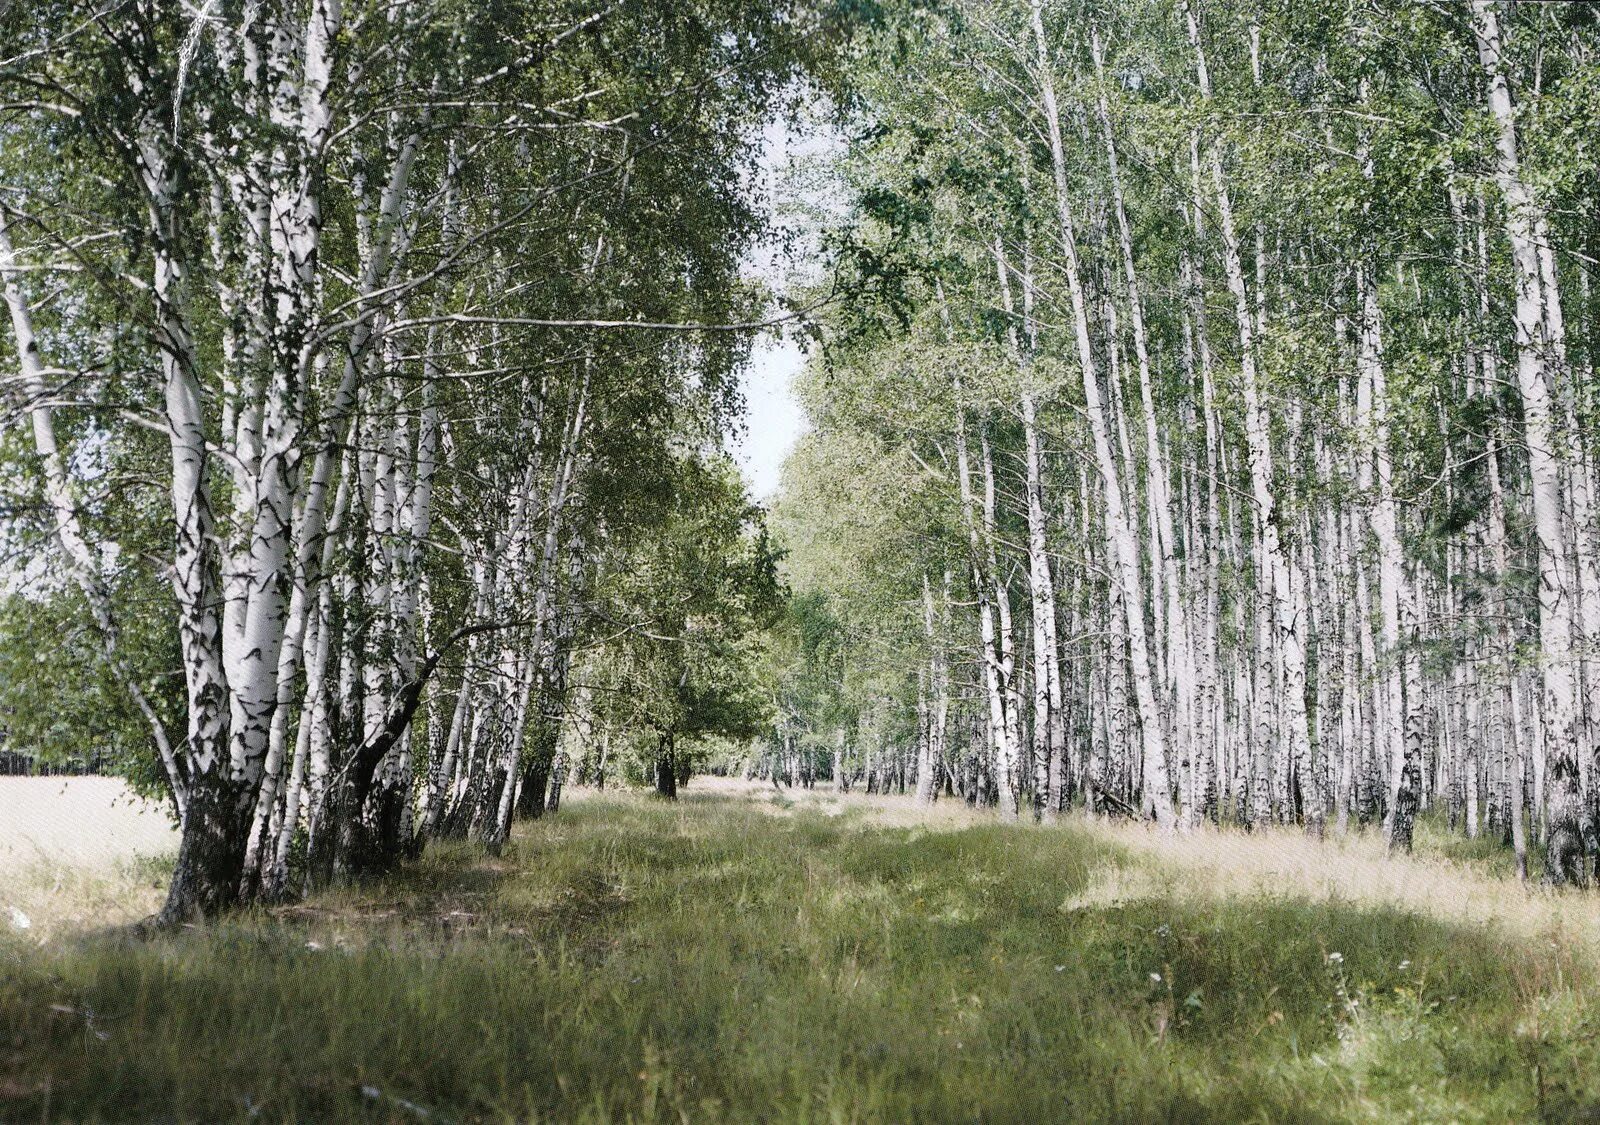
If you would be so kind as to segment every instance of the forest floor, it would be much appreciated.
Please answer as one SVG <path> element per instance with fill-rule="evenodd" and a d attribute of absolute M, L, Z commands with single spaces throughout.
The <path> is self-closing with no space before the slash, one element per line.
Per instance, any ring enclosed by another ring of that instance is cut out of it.
<path fill-rule="evenodd" d="M 638 795 L 581 793 L 558 815 L 522 825 L 499 859 L 468 845 L 440 845 L 386 880 L 148 940 L 97 927 L 135 918 L 159 892 L 161 862 L 135 859 L 89 868 L 0 868 L 0 1121 L 188 1120 L 981 1121 L 1123 1120 L 1440 1121 L 1572 1120 L 1600 1115 L 1600 904 L 1595 895 L 1520 889 L 1504 851 L 1423 825 L 1416 856 L 1387 861 L 1374 833 L 1320 843 L 1290 831 L 1163 836 L 1132 825 L 1067 819 L 1056 829 L 1005 826 L 954 801 L 923 811 L 905 799 L 829 795 L 697 778 L 674 807 Z M 7 907 L 31 913 L 29 929 L 6 926 Z"/>

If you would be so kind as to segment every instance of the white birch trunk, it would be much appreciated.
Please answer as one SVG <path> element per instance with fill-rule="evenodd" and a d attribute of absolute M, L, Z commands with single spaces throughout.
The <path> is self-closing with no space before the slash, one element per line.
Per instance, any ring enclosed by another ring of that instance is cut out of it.
<path fill-rule="evenodd" d="M 0 211 L 0 290 L 8 309 L 16 343 L 20 377 L 19 388 L 29 420 L 53 524 L 53 536 L 95 622 L 108 665 L 149 726 L 166 777 L 177 818 L 182 823 L 187 803 L 187 782 L 165 726 L 126 661 L 120 647 L 121 632 L 109 590 L 81 527 L 65 461 L 57 440 L 40 346 L 34 330 L 31 310 L 21 287 L 21 275 L 4 216 Z"/>
<path fill-rule="evenodd" d="M 1310 762 L 1312 757 L 1306 708 L 1305 625 L 1299 618 L 1288 563 L 1281 545 L 1273 484 L 1273 463 L 1267 413 L 1261 398 L 1256 368 L 1255 339 L 1258 327 L 1252 312 L 1244 278 L 1240 248 L 1220 147 L 1211 145 L 1211 165 L 1226 278 L 1235 303 L 1240 345 L 1241 380 L 1245 405 L 1245 424 L 1254 507 L 1260 538 L 1265 581 L 1275 613 L 1275 640 L 1282 663 L 1283 687 L 1280 702 L 1280 714 L 1291 760 Z M 1211 98 L 1210 77 L 1195 15 L 1185 0 L 1182 6 L 1196 60 L 1201 95 L 1208 103 Z M 1308 821 L 1308 829 L 1321 831 L 1320 812 Z M 1256 296 L 1265 310 L 1264 293 Z M 1257 266 L 1262 267 L 1262 255 L 1258 249 Z"/>
<path fill-rule="evenodd" d="M 1044 33 L 1041 0 L 1032 0 L 1031 18 L 1037 52 L 1038 76 L 1052 156 L 1056 205 L 1074 323 L 1077 351 L 1096 458 L 1102 479 L 1106 528 L 1116 563 L 1117 586 L 1122 596 L 1133 682 L 1140 720 L 1145 800 L 1161 828 L 1169 830 L 1177 826 L 1168 785 L 1167 745 L 1158 706 L 1143 609 L 1144 592 L 1139 549 L 1128 520 L 1118 466 L 1111 447 L 1106 411 L 1101 399 L 1077 244 L 1053 75 Z"/>
<path fill-rule="evenodd" d="M 1494 176 L 1503 201 L 1505 231 L 1511 246 L 1516 299 L 1515 322 L 1518 384 L 1523 405 L 1523 431 L 1531 477 L 1534 523 L 1538 542 L 1542 705 L 1547 752 L 1576 768 L 1581 718 L 1572 650 L 1574 598 L 1565 581 L 1563 564 L 1569 553 L 1562 521 L 1563 511 L 1561 449 L 1552 402 L 1551 380 L 1545 353 L 1545 297 L 1535 233 L 1539 220 L 1536 201 L 1521 176 L 1515 118 L 1502 52 L 1497 5 L 1490 0 L 1472 0 L 1473 25 L 1487 91 L 1487 104 L 1497 127 Z"/>

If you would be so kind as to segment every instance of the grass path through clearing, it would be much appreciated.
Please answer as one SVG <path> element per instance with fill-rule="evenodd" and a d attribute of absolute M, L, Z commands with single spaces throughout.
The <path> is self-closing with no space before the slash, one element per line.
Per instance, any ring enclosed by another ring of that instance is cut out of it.
<path fill-rule="evenodd" d="M 755 1121 L 1561 1121 L 1595 1112 L 1600 1079 L 1600 999 L 1583 896 L 1528 895 L 1493 876 L 1493 860 L 1422 855 L 1373 872 L 1378 856 L 1365 838 L 1319 846 L 1294 835 L 1161 837 L 1127 825 L 1008 826 L 953 801 L 925 810 L 898 798 L 843 797 L 696 780 L 676 806 L 635 795 L 582 793 L 557 816 L 521 825 L 499 859 L 469 844 L 441 844 L 388 879 L 150 940 L 7 934 L 0 949 L 0 1120 Z M 1522 901 L 1501 923 L 1474 913 Z"/>

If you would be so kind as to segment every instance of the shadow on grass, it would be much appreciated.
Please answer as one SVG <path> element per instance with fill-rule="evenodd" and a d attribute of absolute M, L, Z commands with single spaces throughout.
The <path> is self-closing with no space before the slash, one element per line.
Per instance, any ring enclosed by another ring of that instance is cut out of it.
<path fill-rule="evenodd" d="M 1163 892 L 1116 902 L 1094 890 L 1133 860 L 1088 834 L 979 827 L 951 833 L 885 828 L 805 810 L 779 817 L 709 793 L 672 805 L 595 799 L 521 828 L 500 862 L 461 844 L 438 848 L 384 882 L 152 942 L 55 951 L 6 949 L 0 1024 L 15 1029 L 0 1058 L 0 1120 L 437 1119 L 688 1120 L 1226 1120 L 1521 1119 L 1578 1115 L 1600 1072 L 1584 1002 L 1594 995 L 1593 975 L 1569 953 L 1508 949 L 1492 927 L 1467 931 L 1401 912 L 1284 898 L 1219 899 Z"/>

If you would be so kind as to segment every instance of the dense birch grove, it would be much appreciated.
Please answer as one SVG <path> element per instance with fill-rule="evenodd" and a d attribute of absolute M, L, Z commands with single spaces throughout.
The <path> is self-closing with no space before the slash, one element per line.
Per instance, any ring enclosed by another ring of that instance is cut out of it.
<path fill-rule="evenodd" d="M 1383 832 L 1391 849 L 1409 849 L 1418 813 L 1435 808 L 1455 832 L 1504 838 L 1526 878 L 1526 849 L 1544 847 L 1550 880 L 1587 882 L 1593 857 L 1600 688 L 1600 561 L 1596 517 L 1596 225 L 1597 21 L 1588 4 L 1398 4 L 1311 0 L 1095 4 L 966 0 L 917 14 L 867 54 L 848 152 L 826 171 L 848 214 L 815 217 L 832 230 L 838 268 L 870 285 L 877 299 L 827 317 L 803 394 L 814 429 L 791 460 L 776 511 L 802 613 L 778 702 L 789 737 L 759 768 L 794 774 L 798 756 L 834 764 L 836 782 L 995 805 L 1003 816 L 1053 818 L 1069 807 L 1184 829 L 1210 822 Z"/>
<path fill-rule="evenodd" d="M 1584 4 L 972 0 L 894 5 L 786 0 L 482 5 L 454 0 L 275 0 L 100 6 L 59 1 L 0 9 L 0 286 L 6 307 L 0 699 L 7 749 L 104 756 L 169 805 L 182 839 L 163 923 L 385 871 L 438 838 L 503 847 L 515 819 L 558 809 L 564 785 L 637 783 L 671 798 L 696 769 L 993 806 L 1001 817 L 1129 816 L 1174 832 L 1224 824 L 1374 833 L 1408 851 L 1421 814 L 1536 856 L 1553 883 L 1591 881 L 1600 790 L 1600 405 L 1593 391 L 1600 308 L 1590 277 L 1600 254 L 1600 16 Z M 754 503 L 726 451 L 753 338 L 798 324 L 812 347 L 797 390 L 811 422 L 769 511 Z M 747 252 L 775 237 L 759 183 L 763 128 L 783 116 L 838 138 L 792 177 L 788 234 L 816 259 L 786 295 L 751 279 Z"/>
<path fill-rule="evenodd" d="M 612 746 L 656 773 L 681 731 L 747 733 L 759 714 L 741 687 L 753 632 L 777 604 L 772 552 L 723 446 L 753 325 L 777 315 L 764 293 L 740 277 L 740 256 L 766 223 L 752 185 L 763 125 L 820 67 L 851 15 L 826 4 L 670 3 L 476 5 L 425 0 L 84 4 L 67 0 L 0 10 L 0 273 L 9 320 L 5 384 L 10 626 L 39 647 L 11 664 L 11 695 L 46 713 L 83 696 L 49 631 L 83 655 L 136 727 L 145 785 L 165 795 L 183 831 L 165 922 L 385 869 L 437 837 L 473 837 L 498 850 L 514 817 L 557 807 L 563 779 Z"/>

